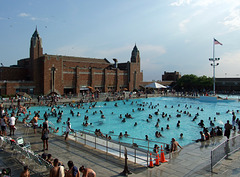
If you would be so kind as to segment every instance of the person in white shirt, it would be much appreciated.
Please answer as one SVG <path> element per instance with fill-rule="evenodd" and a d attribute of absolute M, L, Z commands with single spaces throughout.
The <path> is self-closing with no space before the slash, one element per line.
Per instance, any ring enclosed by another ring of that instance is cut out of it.
<path fill-rule="evenodd" d="M 66 123 L 67 124 L 66 131 L 65 140 L 67 140 L 69 133 L 72 129 L 71 128 L 70 118 L 69 117 Z"/>
<path fill-rule="evenodd" d="M 16 119 L 14 113 L 12 113 L 10 118 L 9 119 L 10 135 L 10 136 L 13 135 L 14 135 L 15 127 Z"/>

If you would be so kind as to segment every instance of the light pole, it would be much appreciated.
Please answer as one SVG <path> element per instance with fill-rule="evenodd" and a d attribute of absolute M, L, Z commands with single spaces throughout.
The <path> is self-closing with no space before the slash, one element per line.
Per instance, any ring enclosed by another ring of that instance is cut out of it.
<path fill-rule="evenodd" d="M 220 64 L 215 62 L 220 60 L 220 58 L 216 58 L 212 59 L 214 58 L 209 58 L 209 61 L 212 61 L 211 66 L 213 66 L 213 93 L 215 96 L 215 67 L 219 65 Z"/>
<path fill-rule="evenodd" d="M 213 65 L 213 93 L 215 96 L 215 67 L 219 65 L 220 64 L 215 62 L 220 60 L 220 58 L 216 58 L 212 59 L 214 58 L 209 58 L 209 61 L 213 62 L 211 64 L 212 67 Z"/>

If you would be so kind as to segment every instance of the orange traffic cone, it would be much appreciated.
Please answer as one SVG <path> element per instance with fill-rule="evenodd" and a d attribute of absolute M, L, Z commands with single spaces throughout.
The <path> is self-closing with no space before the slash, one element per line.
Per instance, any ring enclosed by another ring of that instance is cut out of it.
<path fill-rule="evenodd" d="M 153 168 L 154 167 L 152 159 L 152 153 L 150 153 L 150 163 L 148 167 L 151 168 Z"/>
<path fill-rule="evenodd" d="M 159 156 L 158 152 L 155 153 L 157 153 L 155 161 L 155 164 L 153 165 L 158 166 L 161 164 L 159 162 L 160 158 L 159 160 Z"/>
<path fill-rule="evenodd" d="M 161 153 L 160 162 L 163 163 L 168 161 L 165 159 L 165 157 L 164 152 L 162 148 L 162 145 L 161 147 Z"/>

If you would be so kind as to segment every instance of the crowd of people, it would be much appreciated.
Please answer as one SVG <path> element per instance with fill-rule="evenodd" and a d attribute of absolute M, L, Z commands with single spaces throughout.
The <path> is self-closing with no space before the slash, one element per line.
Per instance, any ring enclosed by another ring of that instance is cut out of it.
<path fill-rule="evenodd" d="M 24 116 L 22 123 L 31 123 L 32 125 L 34 134 L 37 134 L 37 129 L 41 127 L 41 138 L 43 142 L 43 151 L 48 150 L 49 128 L 48 117 L 50 116 L 57 117 L 56 122 L 60 123 L 62 120 L 63 111 L 60 110 L 58 106 L 50 104 L 48 106 L 51 108 L 49 112 L 44 114 L 44 119 L 40 119 L 40 115 L 38 110 L 33 113 L 33 118 L 31 119 L 32 114 L 29 110 L 28 112 L 28 108 L 20 105 L 16 106 L 11 105 L 8 110 L 4 108 L 2 103 L 0 106 L 1 129 L 0 134 L 6 137 L 7 133 L 7 127 L 9 127 L 10 136 L 14 136 L 16 128 L 16 123 L 18 115 L 23 114 Z M 137 111 L 144 111 L 148 109 L 154 109 L 153 114 L 154 115 L 150 114 L 146 117 L 145 122 L 150 123 L 153 121 L 153 115 L 157 116 L 155 127 L 158 128 L 159 126 L 159 131 L 155 131 L 155 135 L 145 135 L 145 140 L 149 140 L 149 136 L 154 136 L 158 138 L 163 137 L 163 132 L 165 129 L 169 131 L 170 127 L 168 123 L 165 128 L 160 126 L 160 119 L 164 118 L 169 122 L 173 116 L 165 112 L 161 112 L 157 108 L 160 104 L 153 105 L 152 102 L 147 102 L 139 103 L 136 101 L 132 101 L 130 105 L 136 104 L 138 106 Z M 200 133 L 200 138 L 193 141 L 197 141 L 196 142 L 209 140 L 211 137 L 223 135 L 223 128 L 219 126 L 215 126 L 216 117 L 212 120 L 209 116 L 209 122 L 205 124 L 204 120 L 200 120 L 198 126 L 203 129 Z M 240 131 L 240 120 L 236 117 L 236 113 L 239 113 L 239 111 L 236 112 L 228 110 L 226 113 L 232 112 L 232 125 L 228 119 L 227 122 L 224 126 L 224 135 L 229 139 L 231 130 L 237 130 L 236 126 L 237 124 Z M 91 104 L 84 108 L 83 103 L 80 102 L 76 104 L 69 103 L 68 107 L 69 106 L 73 108 L 79 108 L 86 109 L 86 113 L 90 113 L 88 111 L 95 107 L 97 103 L 92 102 Z M 181 118 L 183 114 L 189 117 L 193 117 L 192 122 L 197 121 L 200 113 L 196 113 L 194 117 L 189 111 L 183 111 L 179 109 L 177 111 L 176 117 Z M 127 113 L 125 115 L 120 114 L 119 118 L 123 124 L 129 119 L 133 119 L 134 109 L 132 109 L 133 114 Z M 65 140 L 67 140 L 70 132 L 74 131 L 71 126 L 70 117 L 66 122 Z M 177 151 L 178 147 L 182 148 L 175 138 L 172 138 L 170 151 Z M 105 135 L 99 129 L 95 129 L 95 135 L 99 137 L 105 138 L 111 141 L 111 136 Z M 90 121 L 90 116 L 85 115 L 83 124 L 81 125 L 86 126 L 93 124 L 87 122 Z M 121 131 L 118 137 L 121 138 L 130 136 L 126 130 L 124 135 Z M 182 121 L 178 120 L 176 125 L 177 129 L 181 127 L 181 122 Z M 101 117 L 103 120 L 105 117 L 102 110 L 99 110 Z M 76 170 L 79 172 L 84 171 L 82 172 L 88 173 L 84 167 L 80 170 Z M 70 115 L 74 118 L 74 112 L 70 109 Z M 186 104 L 185 107 L 186 109 L 191 108 L 191 105 Z M 41 124 L 37 123 L 40 120 L 46 120 Z M 74 167 L 70 164 L 72 171 L 76 171 Z M 82 115 L 78 112 L 75 116 L 79 117 Z M 118 107 L 120 106 L 116 103 L 112 106 Z M 203 109 L 198 107 L 198 111 L 204 111 Z M 134 126 L 138 126 L 138 122 L 134 122 Z M 93 115 L 97 114 L 98 112 L 94 110 Z M 60 128 L 57 128 L 54 132 L 58 132 Z M 181 140 L 183 137 L 183 132 L 180 135 Z M 52 163 L 55 168 L 55 164 L 53 161 Z M 165 108 L 169 107 L 165 104 Z M 157 150 L 157 146 L 153 148 Z M 12 112 L 8 113 L 9 109 Z M 217 116 L 221 113 L 216 113 Z M 103 105 L 106 106 L 107 102 Z M 67 106 L 65 103 L 63 106 Z M 126 104 L 124 99 L 124 104 Z M 169 106 L 172 108 L 174 106 Z M 180 107 L 180 104 L 177 105 Z"/>
<path fill-rule="evenodd" d="M 3 102 L 0 105 L 0 123 L 1 127 L 0 132 L 0 136 L 10 136 L 15 137 L 16 123 L 20 114 L 29 114 L 21 121 L 25 124 L 31 124 L 33 128 L 33 133 L 36 134 L 38 133 L 37 129 L 41 130 L 41 137 L 43 144 L 43 149 L 44 153 L 40 157 L 53 166 L 53 167 L 50 171 L 50 177 L 80 177 L 81 172 L 83 177 L 96 177 L 96 173 L 90 168 L 86 168 L 82 165 L 79 169 L 74 165 L 72 161 L 68 161 L 66 168 L 63 163 L 57 159 L 58 158 L 53 159 L 51 154 L 48 154 L 44 151 L 48 151 L 49 145 L 48 147 L 48 142 L 50 130 L 48 129 L 52 128 L 49 126 L 48 117 L 50 114 L 44 113 L 44 119 L 40 119 L 40 113 L 35 111 L 32 119 L 30 118 L 31 112 L 26 112 L 27 109 L 19 104 L 18 107 L 11 105 L 8 109 L 4 108 Z M 70 131 L 75 131 L 71 127 L 70 119 L 69 117 L 66 123 L 67 126 L 65 136 L 65 140 L 67 140 Z M 24 168 L 19 177 L 30 177 L 30 172 L 28 166 L 24 166 Z M 8 171 L 4 168 L 2 171 L 2 175 L 8 175 Z M 39 124 L 38 120 L 44 120 L 42 124 Z M 59 131 L 59 127 L 52 132 L 56 132 L 55 133 Z M 51 109 L 52 115 L 54 115 L 54 109 Z M 9 135 L 7 135 L 7 129 L 9 126 Z M 9 114 L 8 111 L 12 111 Z"/>

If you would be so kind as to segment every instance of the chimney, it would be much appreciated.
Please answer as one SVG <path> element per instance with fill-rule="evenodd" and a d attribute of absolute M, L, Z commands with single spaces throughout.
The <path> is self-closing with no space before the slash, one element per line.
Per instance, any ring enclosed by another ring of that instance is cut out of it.
<path fill-rule="evenodd" d="M 118 60 L 115 58 L 113 58 L 114 64 L 114 68 L 117 68 L 118 66 Z"/>

